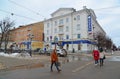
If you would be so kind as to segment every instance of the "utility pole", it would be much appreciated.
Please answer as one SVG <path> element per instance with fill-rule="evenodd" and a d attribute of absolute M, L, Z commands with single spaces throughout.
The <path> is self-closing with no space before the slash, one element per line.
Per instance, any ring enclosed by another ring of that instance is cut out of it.
<path fill-rule="evenodd" d="M 31 29 L 27 30 L 29 31 L 28 38 L 29 42 L 28 40 L 29 44 L 29 53 L 32 58 L 32 40 L 34 37 L 35 36 L 31 33 Z"/>

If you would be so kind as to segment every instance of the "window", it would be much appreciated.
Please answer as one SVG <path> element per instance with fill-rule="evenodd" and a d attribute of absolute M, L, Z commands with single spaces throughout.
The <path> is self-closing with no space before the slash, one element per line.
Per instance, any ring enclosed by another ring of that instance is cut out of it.
<path fill-rule="evenodd" d="M 66 35 L 66 39 L 69 39 L 69 35 Z"/>
<path fill-rule="evenodd" d="M 49 34 L 49 30 L 47 30 L 47 34 Z"/>
<path fill-rule="evenodd" d="M 59 32 L 63 32 L 63 27 L 59 27 Z"/>
<path fill-rule="evenodd" d="M 75 20 L 76 20 L 75 16 L 74 19 Z"/>
<path fill-rule="evenodd" d="M 57 21 L 55 21 L 55 26 L 57 26 Z"/>
<path fill-rule="evenodd" d="M 69 30 L 69 27 L 67 25 L 66 27 L 66 32 L 70 31 Z"/>
<path fill-rule="evenodd" d="M 66 18 L 66 23 L 70 22 L 69 21 L 69 18 Z"/>
<path fill-rule="evenodd" d="M 48 22 L 47 24 L 47 28 L 49 28 L 50 24 Z"/>
<path fill-rule="evenodd" d="M 80 24 L 77 24 L 77 26 L 76 30 L 80 30 Z"/>
<path fill-rule="evenodd" d="M 80 38 L 80 34 L 77 34 L 77 38 Z"/>
<path fill-rule="evenodd" d="M 55 33 L 57 33 L 57 29 L 55 27 L 54 32 Z"/>
<path fill-rule="evenodd" d="M 47 41 L 49 41 L 49 37 L 47 37 Z"/>
<path fill-rule="evenodd" d="M 62 25 L 63 23 L 63 19 L 60 19 L 59 21 L 59 25 Z"/>
<path fill-rule="evenodd" d="M 63 35 L 60 35 L 59 38 L 59 40 L 63 40 Z"/>
<path fill-rule="evenodd" d="M 32 29 L 30 26 L 27 31 L 31 31 Z"/>
<path fill-rule="evenodd" d="M 77 15 L 77 20 L 80 20 L 80 15 Z"/>

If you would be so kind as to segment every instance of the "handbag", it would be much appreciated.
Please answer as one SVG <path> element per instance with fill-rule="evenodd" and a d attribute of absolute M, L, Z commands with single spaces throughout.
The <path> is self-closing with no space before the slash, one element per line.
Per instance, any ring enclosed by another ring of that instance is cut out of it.
<path fill-rule="evenodd" d="M 106 56 L 104 55 L 103 59 L 106 59 Z"/>
<path fill-rule="evenodd" d="M 61 63 L 59 62 L 57 62 L 57 66 L 61 66 Z"/>

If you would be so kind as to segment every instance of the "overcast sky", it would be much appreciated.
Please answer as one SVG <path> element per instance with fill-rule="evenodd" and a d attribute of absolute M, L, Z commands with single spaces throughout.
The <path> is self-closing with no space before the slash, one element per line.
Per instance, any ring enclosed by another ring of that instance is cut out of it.
<path fill-rule="evenodd" d="M 57 9 L 62 8 L 75 8 L 76 10 L 80 10 L 84 7 L 82 6 L 87 6 L 88 10 L 90 8 L 94 10 L 97 17 L 97 20 L 102 27 L 110 38 L 112 39 L 116 46 L 120 46 L 120 21 L 120 0 L 0 0 L 0 20 L 1 20 L 6 17 L 10 17 L 10 19 L 15 21 L 17 28 L 20 25 L 24 25 L 29 24 L 40 21 L 44 20 L 45 18 L 47 19 L 51 17 L 50 14 L 57 10 Z M 11 13 L 15 13 L 14 14 L 12 17 Z"/>

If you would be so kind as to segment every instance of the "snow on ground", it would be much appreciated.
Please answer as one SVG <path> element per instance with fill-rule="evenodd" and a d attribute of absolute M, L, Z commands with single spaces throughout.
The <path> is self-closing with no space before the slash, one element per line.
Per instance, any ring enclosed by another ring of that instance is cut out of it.
<path fill-rule="evenodd" d="M 0 56 L 11 57 L 29 57 L 31 56 L 27 53 L 15 53 L 7 54 L 9 53 L 0 52 Z"/>

